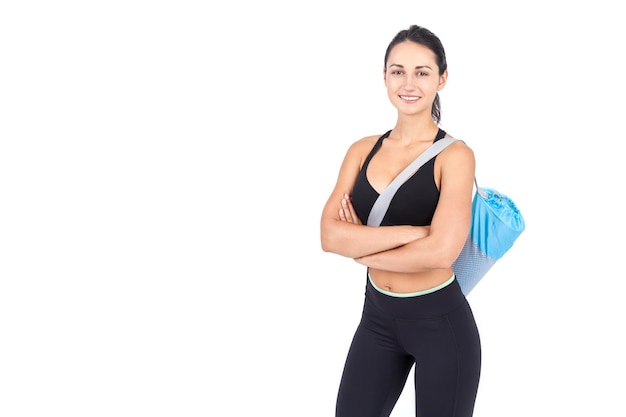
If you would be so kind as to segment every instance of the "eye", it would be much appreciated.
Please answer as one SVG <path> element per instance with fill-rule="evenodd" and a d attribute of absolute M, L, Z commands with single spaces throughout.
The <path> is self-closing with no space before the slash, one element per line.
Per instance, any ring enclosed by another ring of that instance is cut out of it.
<path fill-rule="evenodd" d="M 422 71 L 418 71 L 417 74 L 420 77 L 425 77 L 429 75 L 428 72 Z"/>
<path fill-rule="evenodd" d="M 401 70 L 395 70 L 390 72 L 392 73 L 390 74 L 395 75 L 402 75 L 404 72 Z"/>

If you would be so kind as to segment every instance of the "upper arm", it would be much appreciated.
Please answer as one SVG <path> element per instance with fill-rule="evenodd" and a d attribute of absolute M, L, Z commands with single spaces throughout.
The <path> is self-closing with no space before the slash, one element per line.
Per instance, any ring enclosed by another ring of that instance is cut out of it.
<path fill-rule="evenodd" d="M 322 211 L 322 222 L 329 220 L 339 220 L 339 216 L 338 212 L 341 205 L 341 200 L 345 194 L 350 194 L 360 170 L 363 159 L 362 149 L 363 145 L 362 140 L 352 144 L 349 148 L 345 155 L 339 170 L 338 176 L 334 187 Z"/>
<path fill-rule="evenodd" d="M 430 232 L 431 236 L 436 239 L 441 248 L 454 260 L 462 248 L 468 233 L 471 219 L 473 190 L 475 174 L 475 160 L 473 151 L 465 143 L 458 141 L 450 146 L 440 154 L 436 161 L 436 172 L 438 172 L 440 194 L 438 203 L 432 220 Z"/>

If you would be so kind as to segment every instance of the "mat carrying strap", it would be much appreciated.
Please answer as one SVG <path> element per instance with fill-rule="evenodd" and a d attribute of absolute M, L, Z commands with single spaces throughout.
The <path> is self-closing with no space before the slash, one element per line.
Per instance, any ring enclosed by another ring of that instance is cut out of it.
<path fill-rule="evenodd" d="M 425 163 L 434 157 L 442 151 L 448 146 L 458 139 L 453 138 L 443 138 L 436 141 L 431 145 L 400 173 L 383 191 L 378 197 L 373 206 L 368 217 L 367 222 L 367 226 L 379 226 L 383 219 L 390 203 L 398 188 L 420 168 Z"/>

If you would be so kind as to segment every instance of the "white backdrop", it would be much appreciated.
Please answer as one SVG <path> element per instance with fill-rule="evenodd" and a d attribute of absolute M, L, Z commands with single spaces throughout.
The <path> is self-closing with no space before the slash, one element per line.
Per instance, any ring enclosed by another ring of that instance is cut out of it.
<path fill-rule="evenodd" d="M 364 269 L 350 260 L 320 251 L 319 218 L 347 147 L 362 136 L 385 132 L 396 120 L 382 82 L 383 51 L 396 32 L 415 23 L 431 28 L 442 40 L 448 55 L 450 79 L 442 94 L 443 129 L 471 144 L 476 154 L 478 182 L 505 192 L 517 202 L 528 224 L 525 233 L 470 296 L 483 342 L 483 370 L 475 416 L 554 416 L 625 415 L 622 396 L 625 362 L 622 253 L 624 228 L 618 203 L 624 179 L 618 146 L 623 142 L 623 28 L 615 3 L 603 0 L 586 5 L 562 1 L 493 2 L 280 2 L 124 1 L 4 2 L 0 7 L 0 244 L 0 416 L 36 416 L 332 416 L 339 376 L 363 303 Z M 392 416 L 413 416 L 410 381 Z"/>

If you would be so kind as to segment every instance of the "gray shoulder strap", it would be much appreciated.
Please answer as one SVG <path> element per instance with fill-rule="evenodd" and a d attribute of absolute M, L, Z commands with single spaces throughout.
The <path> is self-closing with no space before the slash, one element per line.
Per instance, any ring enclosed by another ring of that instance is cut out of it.
<path fill-rule="evenodd" d="M 368 226 L 379 226 L 386 213 L 388 207 L 398 188 L 425 163 L 435 156 L 453 142 L 458 139 L 453 138 L 442 138 L 434 143 L 421 154 L 410 164 L 384 189 L 375 202 L 366 221 Z"/>

